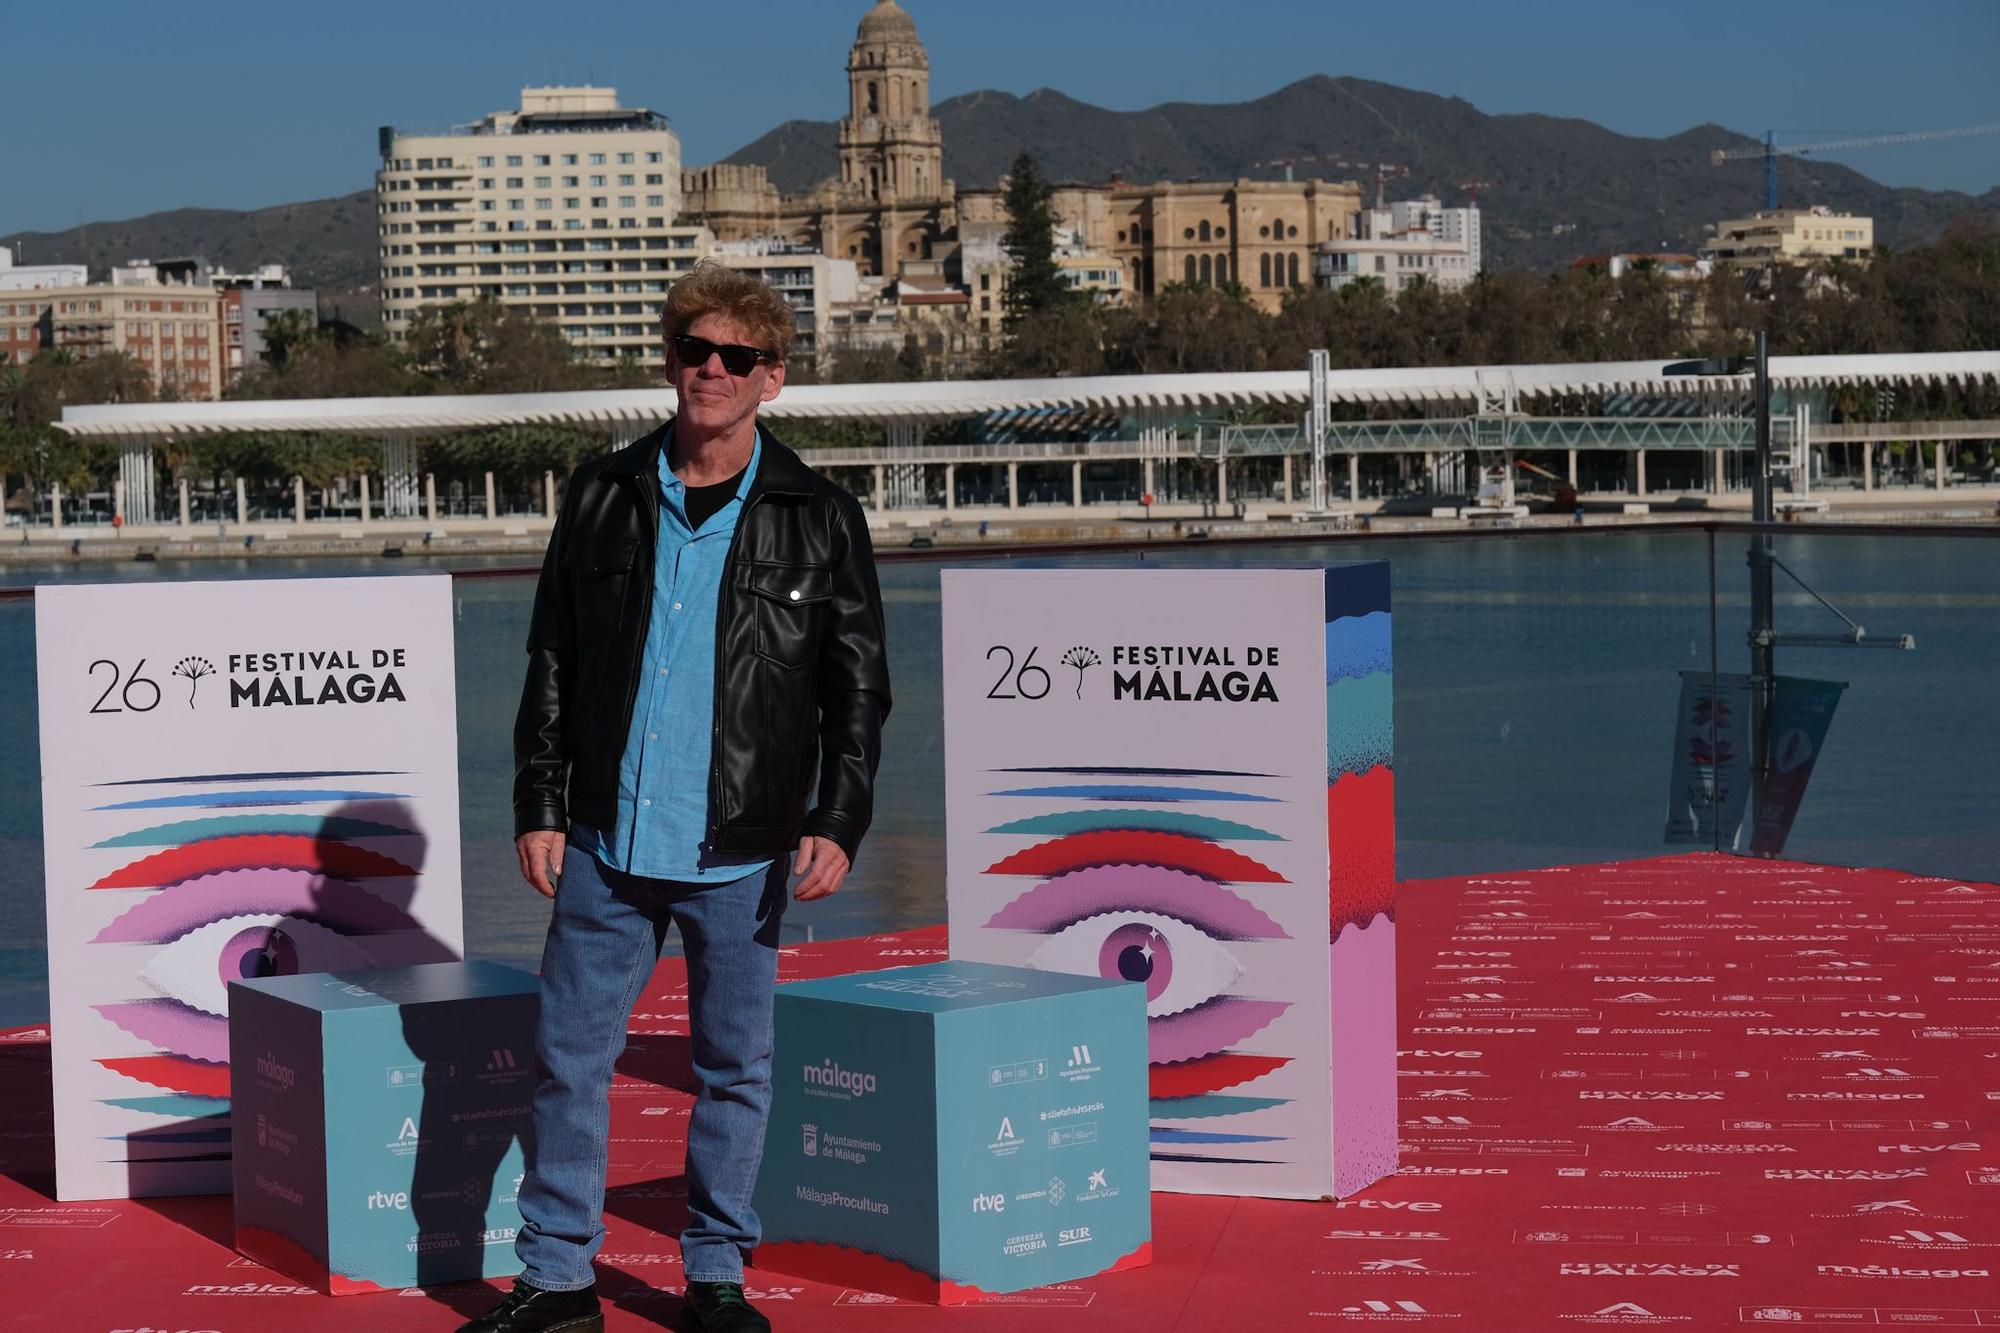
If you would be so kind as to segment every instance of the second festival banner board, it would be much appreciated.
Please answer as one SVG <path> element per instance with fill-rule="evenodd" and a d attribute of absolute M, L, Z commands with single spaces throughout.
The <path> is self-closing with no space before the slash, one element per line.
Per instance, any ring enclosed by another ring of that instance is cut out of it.
<path fill-rule="evenodd" d="M 230 1067 L 226 986 L 231 979 L 448 961 L 463 952 L 451 580 L 443 576 L 44 586 L 35 595 L 57 1183 L 62 1200 L 228 1192 L 232 1128 L 229 1112 L 233 1079 L 284 1084 L 298 1075 L 292 1051 L 261 1051 L 253 1070 Z"/>
<path fill-rule="evenodd" d="M 1349 1194 L 1396 1169 L 1392 684 L 1388 564 L 1372 562 L 1323 568 L 1192 569 L 1135 568 L 947 570 L 942 577 L 950 957 L 1129 979 L 1147 985 L 1152 1187 L 1183 1192 L 1306 1198 Z"/>

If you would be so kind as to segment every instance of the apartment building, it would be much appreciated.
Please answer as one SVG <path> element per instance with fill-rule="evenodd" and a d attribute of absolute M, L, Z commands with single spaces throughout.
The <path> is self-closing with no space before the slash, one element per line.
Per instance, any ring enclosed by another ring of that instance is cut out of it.
<path fill-rule="evenodd" d="M 247 273 L 213 273 L 210 280 L 222 296 L 224 386 L 237 380 L 246 368 L 264 358 L 267 348 L 265 333 L 270 319 L 286 312 L 297 312 L 317 323 L 317 294 L 315 290 L 294 288 L 283 265 L 269 264 Z"/>
<path fill-rule="evenodd" d="M 1 294 L 0 325 L 13 326 L 14 335 L 0 347 L 12 346 L 17 361 L 28 361 L 34 353 L 20 336 L 23 322 L 36 329 L 36 347 L 67 349 L 75 357 L 87 360 L 113 351 L 128 355 L 149 371 L 162 389 L 190 399 L 218 399 L 225 384 L 221 352 L 221 294 L 206 285 L 98 283 Z"/>
<path fill-rule="evenodd" d="M 1337 290 L 1363 280 L 1376 282 L 1394 297 L 1419 280 L 1450 292 L 1468 286 L 1479 271 L 1479 216 L 1477 208 L 1444 209 L 1434 196 L 1354 212 L 1348 236 L 1320 244 L 1313 258 L 1312 280 L 1319 288 Z"/>
<path fill-rule="evenodd" d="M 715 246 L 714 261 L 757 277 L 779 295 L 794 311 L 796 333 L 791 356 L 795 363 L 821 363 L 828 354 L 832 314 L 836 305 L 856 301 L 859 289 L 859 272 L 856 260 L 826 256 L 806 245 L 772 239 L 731 242 Z"/>
<path fill-rule="evenodd" d="M 1122 265 L 1114 258 L 1103 253 L 1087 252 L 1058 253 L 1055 257 L 1059 279 L 1067 289 L 1085 294 L 1096 304 L 1124 304 L 1128 296 Z"/>
<path fill-rule="evenodd" d="M 26 364 L 42 347 L 52 345 L 52 333 L 49 302 L 41 299 L 40 291 L 0 289 L 0 361 Z"/>
<path fill-rule="evenodd" d="M 1483 262 L 1480 211 L 1476 204 L 1447 208 L 1436 195 L 1426 195 L 1415 199 L 1392 202 L 1389 206 L 1391 232 L 1396 233 L 1427 231 L 1444 245 L 1461 247 L 1468 257 L 1471 271 L 1475 274 L 1481 270 Z"/>
<path fill-rule="evenodd" d="M 1748 218 L 1725 220 L 1714 225 L 1714 236 L 1703 255 L 1721 265 L 1743 268 L 1763 268 L 1836 259 L 1861 260 L 1873 249 L 1873 218 L 1836 212 L 1826 207 L 1817 206 L 1756 211 Z"/>
<path fill-rule="evenodd" d="M 64 286 L 85 285 L 88 280 L 87 268 L 81 264 L 20 265 L 10 249 L 0 245 L 0 292 Z"/>
<path fill-rule="evenodd" d="M 656 320 L 667 287 L 708 253 L 714 237 L 705 227 L 674 225 L 681 210 L 680 144 L 664 117 L 647 109 L 621 107 L 614 87 L 524 87 L 518 109 L 492 113 L 472 125 L 437 134 L 380 130 L 377 188 L 383 318 L 390 338 L 401 339 L 422 309 L 490 297 L 552 319 L 583 359 L 610 362 L 625 358 L 658 365 L 663 358 Z"/>

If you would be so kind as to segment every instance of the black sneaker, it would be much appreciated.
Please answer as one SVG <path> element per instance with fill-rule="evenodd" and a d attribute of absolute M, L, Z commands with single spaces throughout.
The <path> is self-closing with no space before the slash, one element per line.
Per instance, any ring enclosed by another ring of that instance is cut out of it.
<path fill-rule="evenodd" d="M 736 1283 L 711 1283 L 689 1280 L 686 1285 L 683 1301 L 685 1326 L 701 1333 L 772 1333 L 770 1321 L 746 1301 L 743 1287 Z"/>
<path fill-rule="evenodd" d="M 524 1279 L 516 1279 L 513 1289 L 496 1308 L 485 1315 L 461 1326 L 456 1333 L 602 1333 L 604 1324 L 595 1287 L 569 1291 L 548 1291 L 535 1286 Z"/>

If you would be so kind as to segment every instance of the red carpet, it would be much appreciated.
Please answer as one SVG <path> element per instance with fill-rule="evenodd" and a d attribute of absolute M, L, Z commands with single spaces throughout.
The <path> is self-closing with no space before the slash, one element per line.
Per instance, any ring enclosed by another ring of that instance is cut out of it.
<path fill-rule="evenodd" d="M 851 1290 L 756 1274 L 752 1284 L 783 1332 L 1033 1327 L 1037 1333 L 1411 1326 L 1444 1330 L 1730 1329 L 1751 1326 L 2000 1328 L 2000 990 L 2000 888 L 1899 874 L 1696 856 L 1407 884 L 1401 900 L 1404 1174 L 1339 1204 L 1156 1196 L 1153 1266 L 951 1311 L 895 1304 Z M 45 1036 L 34 1030 L 0 1035 L 0 1263 L 7 1326 L 86 1331 L 447 1330 L 492 1299 L 480 1288 L 332 1299 L 306 1294 L 228 1251 L 226 1199 L 53 1204 Z M 662 968 L 633 1020 L 634 1043 L 615 1093 L 610 1236 L 600 1269 L 614 1330 L 672 1326 L 679 1312 L 676 1245 L 688 1077 L 678 965 Z M 787 956 L 788 979 L 941 957 L 942 929 L 803 947 Z"/>

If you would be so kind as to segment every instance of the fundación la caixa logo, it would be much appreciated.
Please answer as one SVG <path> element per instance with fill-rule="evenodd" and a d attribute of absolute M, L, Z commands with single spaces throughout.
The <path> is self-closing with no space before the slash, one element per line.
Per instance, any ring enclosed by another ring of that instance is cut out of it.
<path fill-rule="evenodd" d="M 1107 650 L 1112 701 L 1221 702 L 1276 702 L 1280 699 L 1270 672 L 1279 665 L 1280 650 L 1277 646 L 1193 643 L 1156 645 L 1113 645 Z M 1037 701 L 1066 692 L 1056 690 L 1052 672 L 1038 661 L 1043 648 L 995 644 L 984 655 L 996 674 L 984 694 L 987 699 Z M 1106 664 L 1106 654 L 1089 645 L 1071 645 L 1056 655 L 1059 664 L 1076 672 L 1070 696 L 1082 701 L 1091 669 Z"/>

